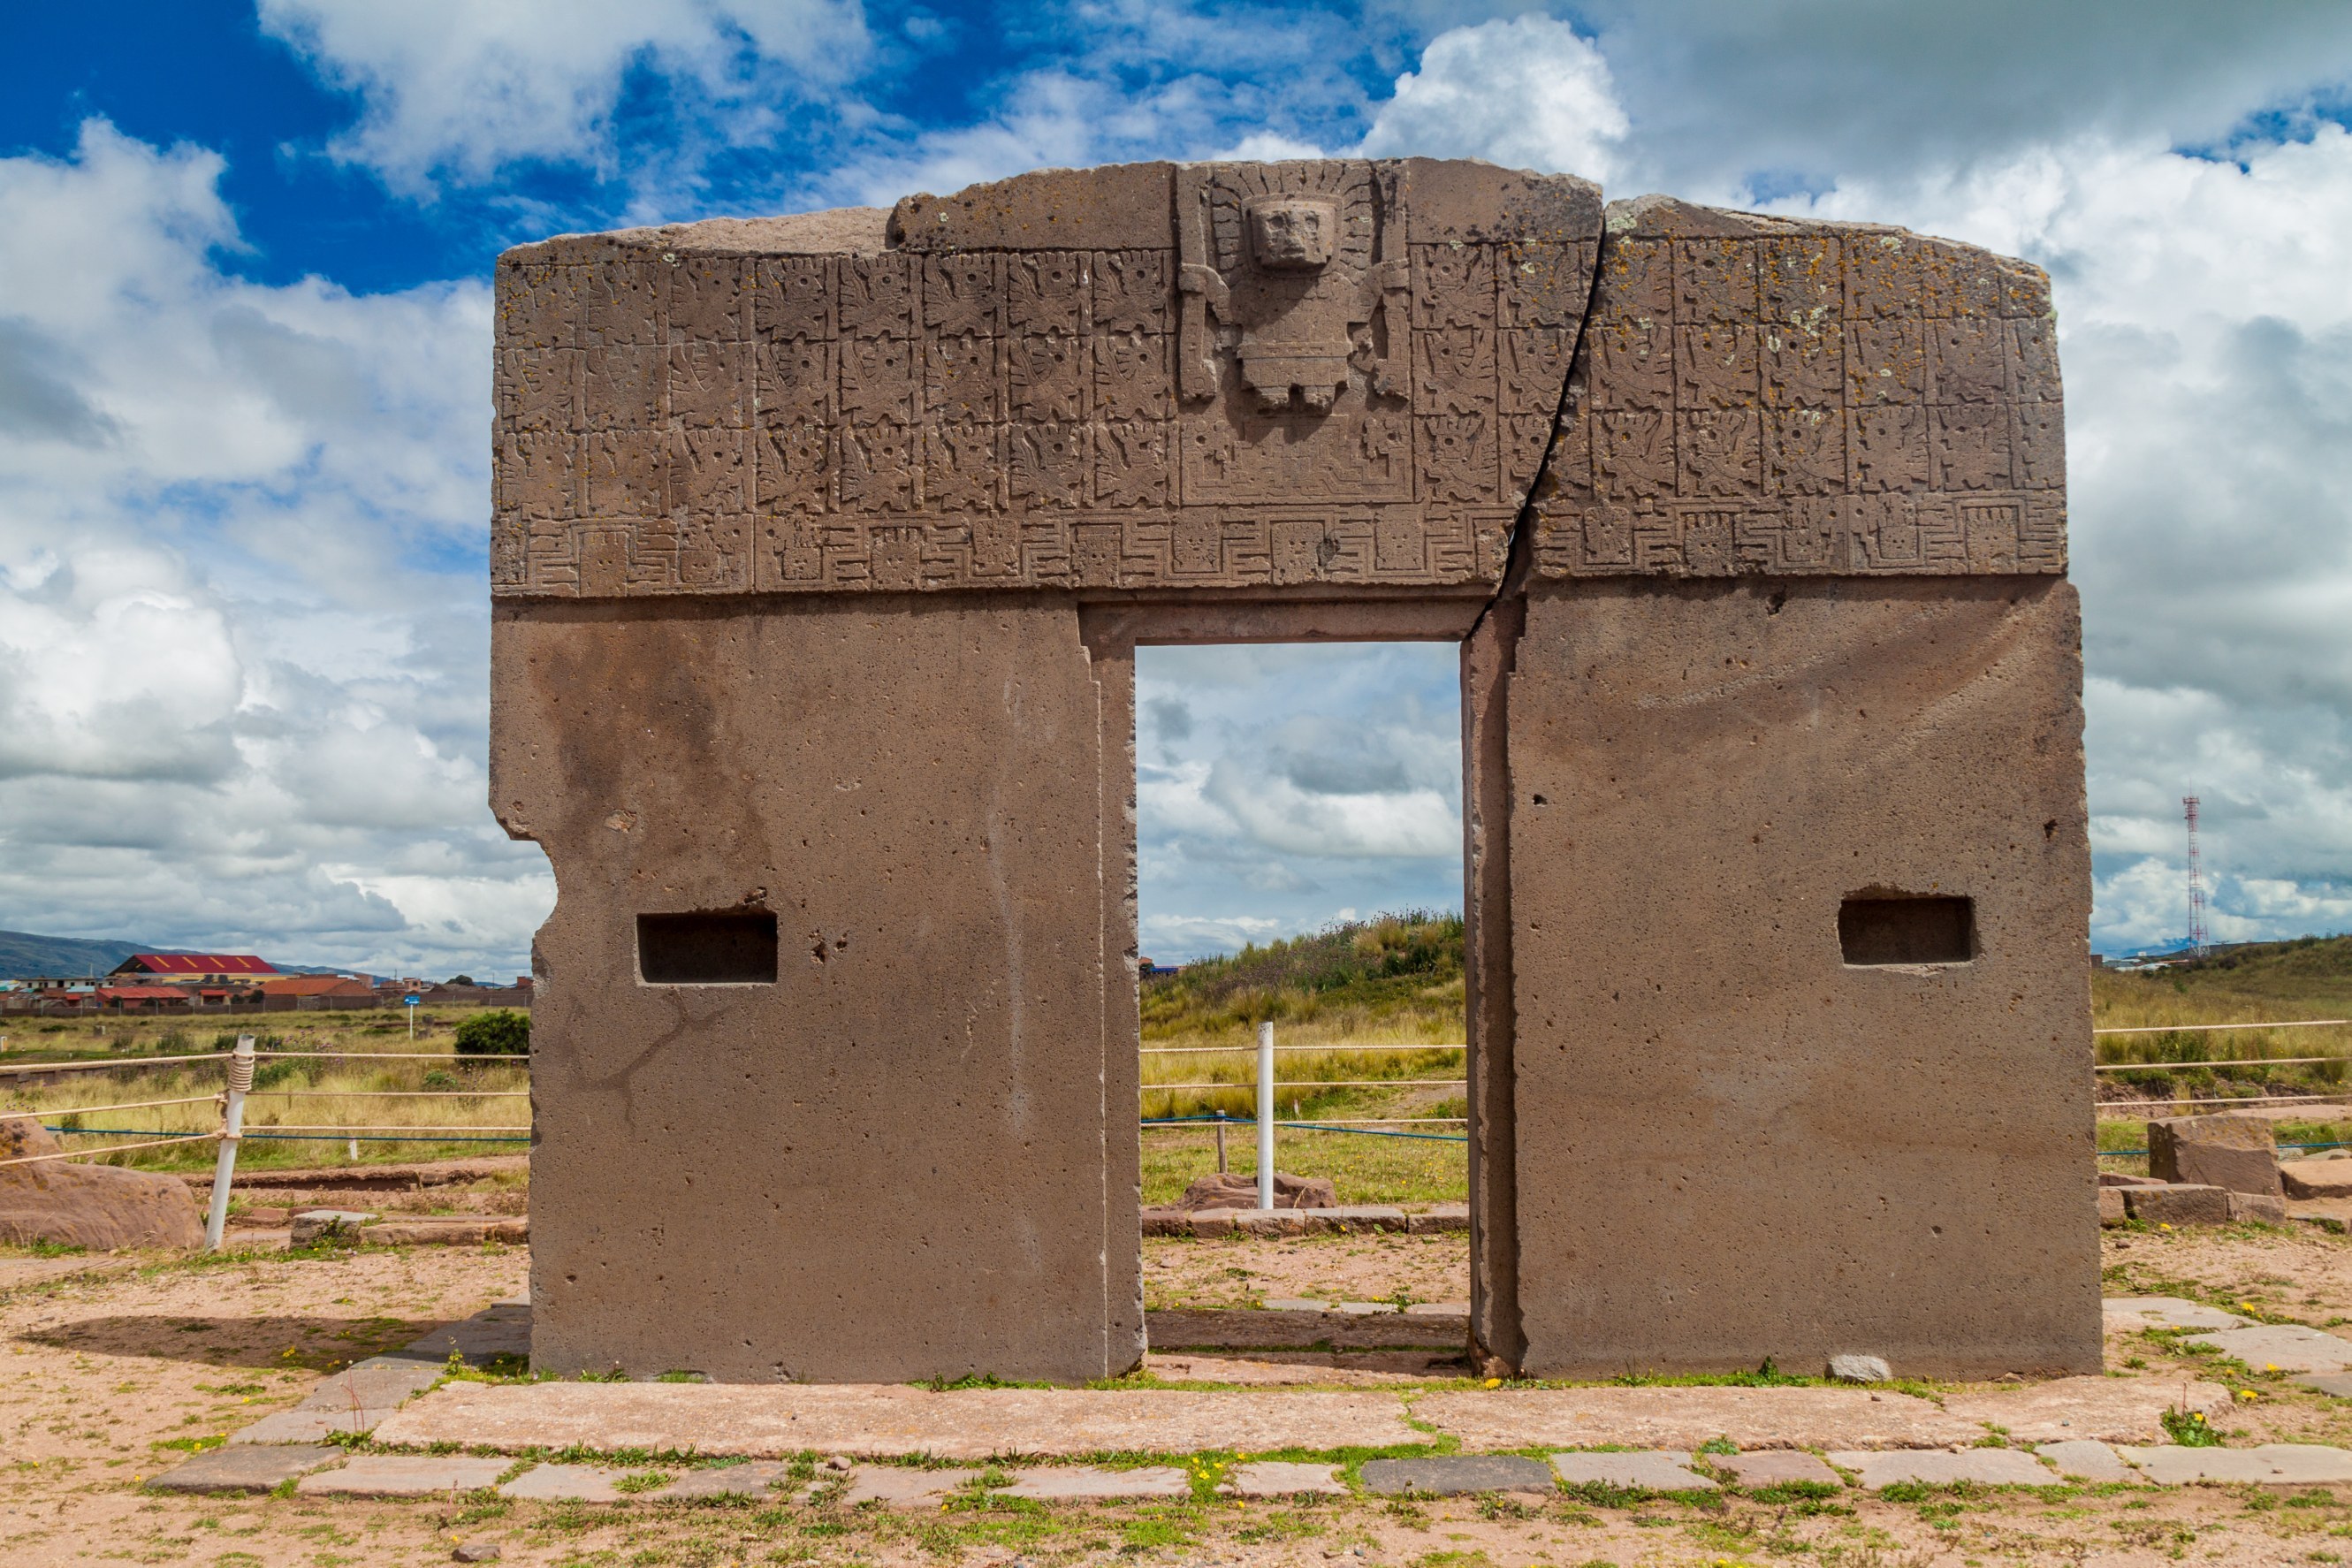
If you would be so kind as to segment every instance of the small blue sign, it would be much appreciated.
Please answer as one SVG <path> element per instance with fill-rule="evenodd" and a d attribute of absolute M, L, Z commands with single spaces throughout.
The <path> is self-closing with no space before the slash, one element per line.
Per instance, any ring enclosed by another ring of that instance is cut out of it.
<path fill-rule="evenodd" d="M 404 1003 L 406 1006 L 415 1007 L 420 1005 L 420 998 L 415 994 L 408 994 L 404 997 Z"/>

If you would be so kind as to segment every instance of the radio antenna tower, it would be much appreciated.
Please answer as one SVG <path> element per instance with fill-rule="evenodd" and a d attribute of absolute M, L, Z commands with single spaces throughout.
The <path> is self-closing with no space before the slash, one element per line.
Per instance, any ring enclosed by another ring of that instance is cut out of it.
<path fill-rule="evenodd" d="M 2183 796 L 2188 842 L 2188 892 L 2189 919 L 2189 943 L 2193 956 L 2201 959 L 2208 955 L 2208 939 L 2205 890 L 2202 880 L 2199 838 L 2200 796 Z"/>

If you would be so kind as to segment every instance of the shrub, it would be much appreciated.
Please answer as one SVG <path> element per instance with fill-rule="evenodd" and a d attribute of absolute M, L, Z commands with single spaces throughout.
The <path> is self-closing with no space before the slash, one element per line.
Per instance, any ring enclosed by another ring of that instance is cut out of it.
<path fill-rule="evenodd" d="M 461 1021 L 455 1032 L 455 1047 L 460 1056 L 528 1055 L 530 1046 L 530 1018 L 527 1014 L 509 1009 L 491 1009 Z"/>

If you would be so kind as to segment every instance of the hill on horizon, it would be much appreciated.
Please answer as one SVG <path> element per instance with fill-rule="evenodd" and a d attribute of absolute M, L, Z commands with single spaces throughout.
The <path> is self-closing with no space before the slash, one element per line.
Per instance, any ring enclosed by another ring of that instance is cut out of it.
<path fill-rule="evenodd" d="M 75 939 L 0 930 L 0 979 L 21 979 L 40 976 L 103 976 L 128 957 L 142 952 L 167 954 L 213 951 L 184 949 L 119 939 Z M 287 964 L 269 960 L 279 972 L 291 974 L 343 973 L 338 969 Z"/>

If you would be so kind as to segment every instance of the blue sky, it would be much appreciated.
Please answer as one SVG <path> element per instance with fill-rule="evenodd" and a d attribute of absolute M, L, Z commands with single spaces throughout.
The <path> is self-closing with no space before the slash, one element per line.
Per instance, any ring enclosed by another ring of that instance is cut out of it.
<path fill-rule="evenodd" d="M 1132 0 L 924 6 L 810 0 L 183 0 L 11 10 L 0 55 L 0 927 L 257 949 L 292 960 L 442 973 L 519 970 L 552 894 L 543 856 L 503 839 L 485 809 L 489 262 L 502 246 L 564 230 L 891 200 L 1042 166 L 1157 157 L 1465 154 L 1724 204 L 1902 223 L 2032 258 L 2053 273 L 2068 391 L 2075 577 L 2084 594 L 2097 944 L 2123 950 L 2181 931 L 2179 795 L 2202 795 L 2220 937 L 2352 930 L 2352 289 L 2351 6 L 1985 0 L 1963 8 L 1849 0 L 1600 0 L 1577 7 L 1406 0 L 1255 6 Z M 1145 946 L 1170 958 L 1383 907 L 1459 901 L 1451 653 L 1425 648 L 1156 650 L 1140 665 Z"/>

